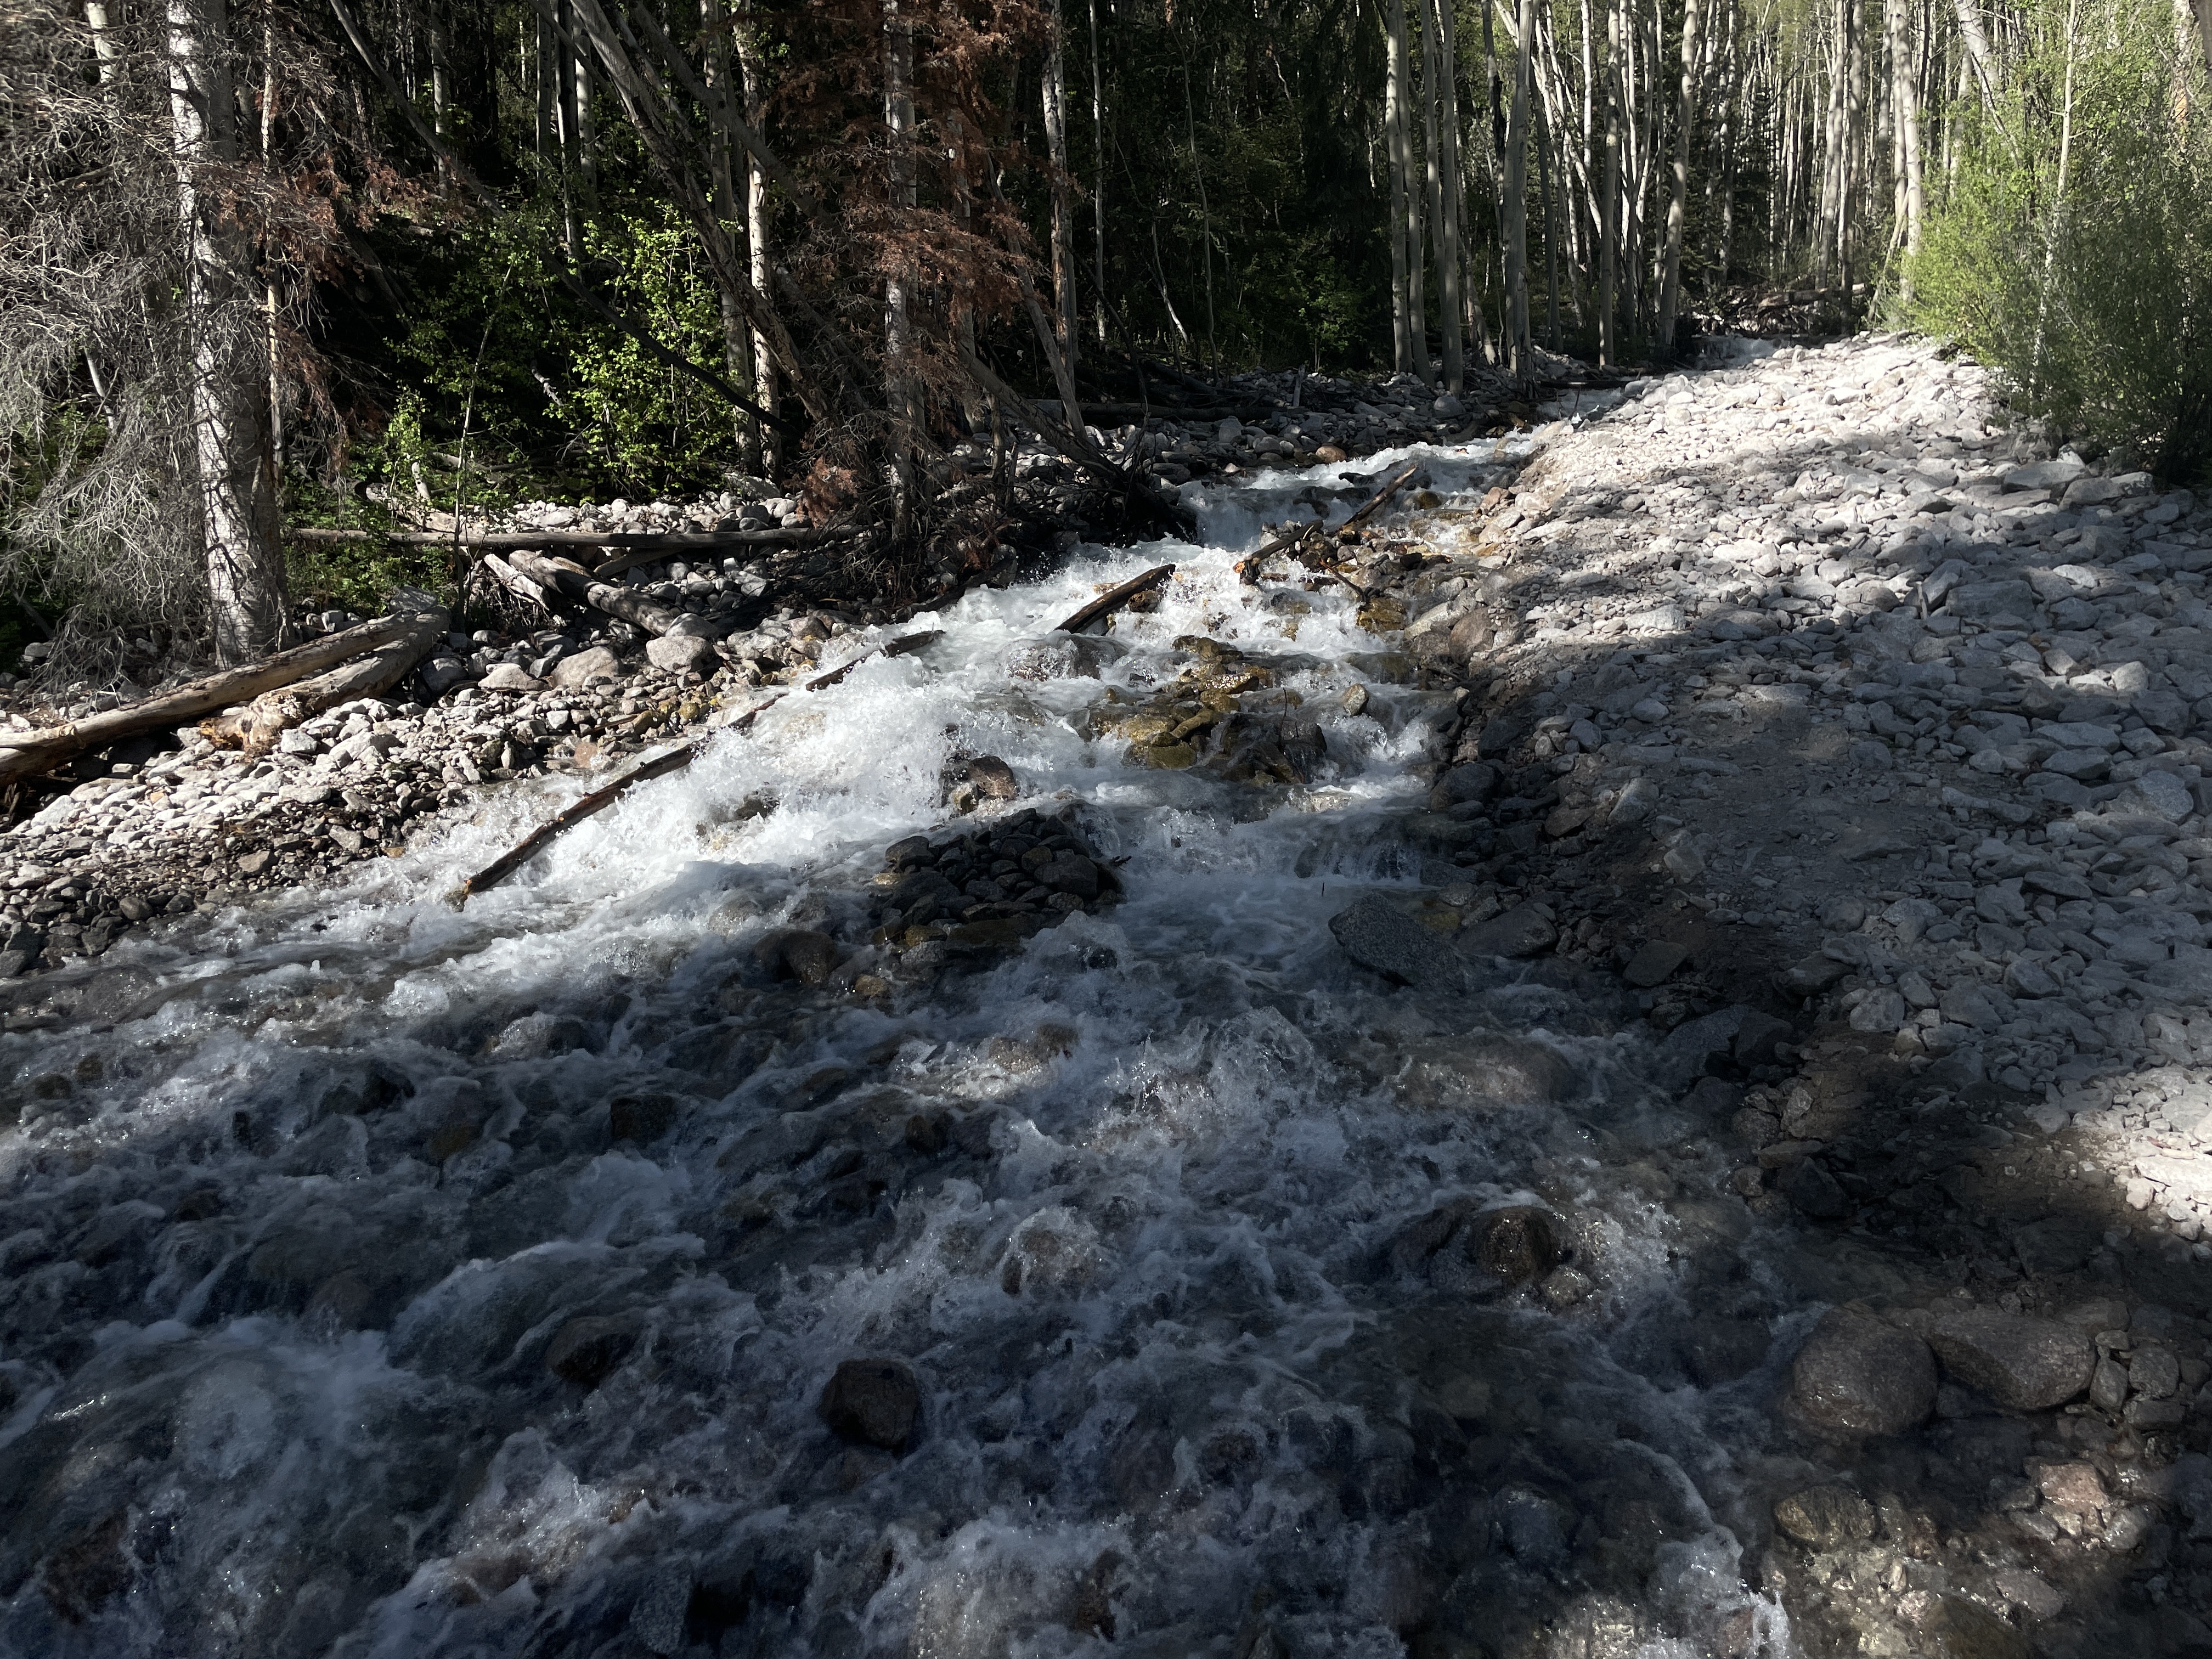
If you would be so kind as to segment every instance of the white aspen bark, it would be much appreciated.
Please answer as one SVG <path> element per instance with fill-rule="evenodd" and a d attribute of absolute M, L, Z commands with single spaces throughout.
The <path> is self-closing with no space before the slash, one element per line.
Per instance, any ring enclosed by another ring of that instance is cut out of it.
<path fill-rule="evenodd" d="M 745 166 L 745 203 L 750 279 L 755 292 L 765 297 L 772 292 L 768 176 L 760 161 L 748 151 Z M 763 131 L 766 87 L 757 43 L 747 23 L 739 22 L 734 38 L 747 122 L 757 133 Z M 761 330 L 752 331 L 754 400 L 768 413 L 777 413 L 778 374 L 772 343 Z M 758 432 L 759 461 L 763 473 L 774 477 L 781 462 L 781 439 L 778 429 L 763 423 Z"/>
<path fill-rule="evenodd" d="M 554 46 L 557 85 L 555 112 L 558 131 L 561 167 L 561 190 L 564 244 L 572 265 L 580 266 L 583 259 L 582 227 L 578 199 L 581 166 L 581 150 L 579 131 L 580 85 L 584 70 L 580 57 L 561 39 L 575 40 L 579 32 L 568 0 L 556 0 L 563 27 L 556 35 Z"/>
<path fill-rule="evenodd" d="M 702 82 L 710 96 L 726 106 L 732 98 L 732 20 L 720 0 L 700 0 L 703 40 Z M 725 370 L 732 385 L 754 401 L 755 354 L 750 332 L 734 295 L 718 286 Z M 708 143 L 711 193 L 715 217 L 733 228 L 741 222 L 733 147 L 725 124 L 710 121 Z M 747 471 L 759 471 L 763 423 L 744 410 L 732 409 L 733 432 Z"/>
<path fill-rule="evenodd" d="M 1443 370 L 1447 389 L 1455 394 L 1464 389 L 1464 349 L 1462 335 L 1465 301 L 1462 281 L 1462 245 L 1465 210 L 1464 185 L 1460 151 L 1460 126 L 1454 0 L 1434 0 L 1433 11 L 1442 64 L 1441 100 L 1443 210 L 1437 228 L 1440 319 L 1443 329 Z"/>
<path fill-rule="evenodd" d="M 915 204 L 911 159 L 907 152 L 915 119 L 910 89 L 912 70 L 912 27 L 901 10 L 901 0 L 884 0 L 884 113 L 888 139 L 890 198 L 895 211 L 911 209 Z M 913 388 L 905 368 L 910 349 L 908 301 L 904 278 L 894 270 L 885 283 L 885 365 L 887 400 L 893 423 L 894 470 L 897 483 L 897 513 L 902 532 L 913 504 L 914 483 L 911 438 L 915 416 Z"/>
<path fill-rule="evenodd" d="M 1686 0 L 1681 47 L 1682 67 L 1675 150 L 1667 223 L 1658 324 L 1660 356 L 1670 361 L 1675 355 L 1674 344 L 1680 297 L 1680 276 L 1691 155 L 1694 135 L 1701 6 L 1698 0 Z"/>
<path fill-rule="evenodd" d="M 1421 93 L 1425 145 L 1425 179 L 1430 242 L 1437 266 L 1440 320 L 1449 328 L 1450 291 L 1456 284 L 1447 281 L 1443 229 L 1444 210 L 1439 115 L 1441 61 L 1435 12 L 1426 0 L 1422 0 L 1423 48 Z M 1425 308 L 1422 306 L 1418 369 L 1425 385 L 1434 388 L 1437 373 L 1427 349 Z M 1418 236 L 1413 246 L 1417 254 L 1421 251 Z"/>
<path fill-rule="evenodd" d="M 2212 74 L 2212 0 L 2194 0 L 2194 11 L 2200 46 L 2205 59 L 2208 74 Z"/>
<path fill-rule="evenodd" d="M 1855 200 L 1865 172 L 1863 161 L 1866 79 L 1863 58 L 1863 0 L 1848 0 L 1844 37 L 1845 102 L 1835 239 L 1845 316 L 1850 316 L 1858 216 L 1854 212 Z"/>
<path fill-rule="evenodd" d="M 280 479 L 286 459 L 286 441 L 279 348 L 280 295 L 272 261 L 264 245 L 265 350 L 270 466 Z M 264 14 L 263 33 L 263 79 L 259 126 L 259 152 L 264 180 L 274 177 L 273 143 L 277 91 L 274 10 Z"/>
<path fill-rule="evenodd" d="M 1993 115 L 1996 112 L 1996 79 L 1990 46 L 1982 25 L 1976 0 L 1955 0 L 1955 11 L 1960 39 L 1966 49 L 1967 59 L 1981 90 L 1986 110 Z"/>
<path fill-rule="evenodd" d="M 1106 270 L 1106 191 L 1107 154 L 1103 129 L 1103 93 L 1097 0 L 1090 0 L 1089 9 L 1092 115 L 1094 130 L 1093 216 L 1095 235 L 1095 281 L 1100 301 L 1096 318 L 1097 337 L 1103 348 L 1106 341 L 1107 325 L 1105 296 L 1108 293 Z"/>
<path fill-rule="evenodd" d="M 2032 400 L 2041 375 L 2057 240 L 2065 209 L 2065 194 L 2069 179 L 2078 35 L 2078 0 L 2069 0 L 2066 24 L 2066 59 L 2062 93 L 2060 140 L 2057 179 L 2046 222 L 2042 276 L 2027 389 Z"/>
<path fill-rule="evenodd" d="M 1893 112 L 1898 137 L 1899 191 L 1905 250 L 1909 258 L 1919 252 L 1924 213 L 1924 189 L 1920 126 L 1921 117 L 1915 52 L 1909 0 L 1888 0 L 1887 18 L 1893 82 Z M 1912 274 L 1909 263 L 1903 274 L 1901 290 L 1906 304 L 1912 300 Z"/>
<path fill-rule="evenodd" d="M 1411 373 L 1414 362 L 1416 331 L 1421 325 L 1411 310 L 1412 264 L 1419 251 L 1408 249 L 1406 234 L 1411 183 L 1407 125 L 1409 65 L 1403 0 L 1388 0 L 1384 17 L 1386 33 L 1385 140 L 1390 184 L 1390 225 L 1395 370 Z"/>
<path fill-rule="evenodd" d="M 1601 68 L 1601 116 L 1602 129 L 1600 155 L 1599 204 L 1599 291 L 1598 311 L 1599 360 L 1601 366 L 1615 366 L 1620 356 L 1618 332 L 1618 275 L 1620 215 L 1620 103 L 1618 91 L 1620 20 L 1616 0 L 1605 0 L 1606 42 Z"/>
<path fill-rule="evenodd" d="M 1066 137 L 1064 31 L 1060 0 L 1045 0 L 1048 21 L 1048 46 L 1042 77 L 1042 97 L 1048 159 L 1051 167 L 1051 244 L 1056 327 L 1062 351 L 1073 369 L 1078 348 L 1079 331 L 1073 217 Z"/>
<path fill-rule="evenodd" d="M 243 230 L 217 201 L 203 199 L 201 171 L 235 167 L 238 157 L 233 88 L 226 63 L 227 23 L 222 0 L 167 0 L 168 68 L 180 228 L 185 255 L 185 315 L 189 342 L 191 443 L 217 657 L 223 663 L 250 661 L 278 647 L 285 630 L 285 586 L 262 422 L 260 364 L 252 325 L 251 251 Z"/>
<path fill-rule="evenodd" d="M 121 50 L 114 37 L 111 25 L 109 7 L 100 0 L 88 0 L 84 8 L 88 24 L 91 31 L 100 84 L 106 86 L 111 84 L 118 75 Z"/>
<path fill-rule="evenodd" d="M 1515 87 L 1509 120 L 1504 183 L 1506 273 L 1508 320 L 1506 347 L 1510 370 L 1517 378 L 1528 374 L 1530 345 L 1526 234 L 1527 137 L 1529 116 L 1535 0 L 1520 0 L 1516 45 Z"/>

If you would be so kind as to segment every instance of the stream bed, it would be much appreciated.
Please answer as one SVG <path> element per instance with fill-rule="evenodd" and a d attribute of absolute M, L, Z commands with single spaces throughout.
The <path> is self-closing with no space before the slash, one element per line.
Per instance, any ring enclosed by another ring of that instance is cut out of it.
<path fill-rule="evenodd" d="M 915 620 L 940 640 L 768 708 L 459 912 L 446 896 L 580 785 L 509 788 L 442 844 L 59 974 L 71 1017 L 0 1041 L 31 1104 L 0 1136 L 0 1654 L 33 1656 L 1223 1655 L 1781 1655 L 1795 1651 L 1783 1613 L 1744 1582 L 1778 1380 L 1811 1316 L 1763 1263 L 1759 1234 L 1650 1028 L 1609 976 L 1491 962 L 1452 984 L 1397 988 L 1347 957 L 1329 921 L 1376 894 L 1416 915 L 1461 878 L 1401 827 L 1424 809 L 1455 712 L 1345 586 L 1245 585 L 1231 568 L 1285 514 L 1347 514 L 1380 468 L 1413 458 L 1449 509 L 1502 476 L 1485 445 L 1194 487 L 1205 544 L 1081 550 L 1062 571 Z M 1045 631 L 1103 586 L 1175 560 L 1160 605 L 1081 643 Z M 1098 877 L 1035 927 L 1011 904 L 1029 877 L 1076 860 Z M 955 815 L 945 781 L 1002 761 L 1015 796 Z M 931 866 L 939 927 L 894 884 Z"/>

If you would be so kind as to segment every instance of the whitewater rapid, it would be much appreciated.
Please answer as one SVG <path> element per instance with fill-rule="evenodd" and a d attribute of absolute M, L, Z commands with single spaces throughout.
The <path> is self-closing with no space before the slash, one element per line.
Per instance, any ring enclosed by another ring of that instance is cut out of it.
<path fill-rule="evenodd" d="M 1202 541 L 1080 550 L 1062 570 L 913 619 L 936 643 L 774 704 L 460 912 L 453 888 L 585 786 L 571 779 L 507 788 L 439 844 L 81 969 L 70 1024 L 0 1036 L 8 1071 L 45 1084 L 0 1146 L 0 1651 L 11 1655 L 918 1655 L 1536 1653 L 1577 1631 L 1589 1653 L 1789 1652 L 1782 1615 L 1741 1579 L 1740 1501 L 1791 1314 L 1764 1282 L 1742 1215 L 1714 1200 L 1726 1169 L 1654 1082 L 1646 1029 L 1607 1000 L 1522 974 L 1460 995 L 1395 990 L 1345 957 L 1328 920 L 1368 893 L 1412 900 L 1455 877 L 1395 827 L 1425 805 L 1454 697 L 1416 684 L 1343 586 L 1247 586 L 1231 567 L 1308 490 L 1340 519 L 1398 455 L 1192 489 Z M 1003 953 L 917 981 L 871 945 L 872 879 L 894 842 L 974 829 L 942 804 L 941 770 L 958 753 L 1003 759 L 1027 808 L 1074 822 L 1126 892 Z M 1133 764 L 1097 711 L 1172 683 L 1197 635 L 1267 665 L 1326 738 L 1326 760 L 1303 787 Z M 1391 1246 L 1423 1218 L 1455 1202 L 1547 1210 L 1586 1292 L 1480 1294 L 1407 1270 Z M 1179 567 L 1157 611 L 1121 617 L 1097 673 L 1036 679 L 1015 672 L 1053 623 L 1108 584 L 1170 559 Z M 902 1360 L 921 1385 L 920 1424 L 900 1452 L 841 1439 L 817 1412 L 834 1370 L 854 1357 Z M 1537 1047 L 1558 1062 L 1547 1099 L 1468 1103 L 1420 1082 Z M 774 977 L 752 947 L 793 926 L 831 934 L 846 962 L 820 986 Z M 1411 450 L 1449 510 L 1491 483 L 1495 453 Z M 1698 1365 L 1679 1338 L 1719 1318 L 1756 1336 L 1731 1376 Z M 548 1368 L 548 1346 L 574 1329 L 615 1333 L 591 1386 Z"/>

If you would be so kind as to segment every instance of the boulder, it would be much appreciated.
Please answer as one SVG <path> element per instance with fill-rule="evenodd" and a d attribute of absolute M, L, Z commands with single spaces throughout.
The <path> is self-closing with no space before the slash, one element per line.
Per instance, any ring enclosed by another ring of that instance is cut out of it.
<path fill-rule="evenodd" d="M 1532 957 L 1552 947 L 1558 939 L 1557 928 L 1533 903 L 1517 906 L 1489 921 L 1463 929 L 1458 936 L 1458 947 L 1466 956 L 1519 957 Z"/>
<path fill-rule="evenodd" d="M 841 1363 L 821 1395 L 817 1410 L 826 1425 L 842 1437 L 894 1452 L 903 1452 L 918 1425 L 921 1406 L 919 1385 L 912 1369 L 896 1358 L 855 1358 Z"/>
<path fill-rule="evenodd" d="M 836 965 L 839 952 L 834 939 L 816 930 L 789 928 L 774 932 L 755 944 L 754 957 L 772 973 L 811 986 L 825 983 Z"/>
<path fill-rule="evenodd" d="M 1783 1531 L 1815 1551 L 1826 1551 L 1873 1539 L 1878 1520 L 1874 1507 L 1857 1493 L 1839 1485 L 1808 1488 L 1783 1499 L 1775 1505 L 1775 1520 Z"/>
<path fill-rule="evenodd" d="M 521 665 L 513 663 L 497 663 L 488 671 L 479 683 L 482 689 L 520 692 L 533 692 L 544 689 L 544 682 L 532 677 Z"/>
<path fill-rule="evenodd" d="M 597 1388 L 635 1348 L 640 1333 L 636 1320 L 628 1316 L 586 1316 L 569 1320 L 555 1333 L 545 1352 L 544 1364 L 556 1376 L 587 1389 Z"/>
<path fill-rule="evenodd" d="M 1458 982 L 1462 974 L 1449 939 L 1429 928 L 1382 896 L 1370 895 L 1331 918 L 1328 928 L 1352 960 L 1395 982 L 1419 988 Z"/>
<path fill-rule="evenodd" d="M 553 667 L 549 677 L 553 686 L 563 689 L 580 689 L 594 681 L 619 678 L 620 664 L 613 651 L 606 647 L 594 647 L 562 658 Z"/>
<path fill-rule="evenodd" d="M 650 641 L 646 648 L 647 659 L 654 666 L 667 672 L 709 669 L 718 659 L 712 641 L 689 634 L 672 633 Z"/>
<path fill-rule="evenodd" d="M 1820 1427 L 1858 1434 L 1893 1436 L 1919 1425 L 1934 1410 L 1937 1389 L 1936 1364 L 1927 1343 L 1862 1310 L 1844 1306 L 1826 1314 L 1793 1362 L 1791 1398 L 1803 1419 Z"/>
<path fill-rule="evenodd" d="M 1929 1328 L 1928 1340 L 1948 1375 L 2013 1410 L 2036 1411 L 2063 1405 L 2085 1390 L 2092 1382 L 2097 1355 L 2090 1334 L 2065 1323 L 1980 1307 L 1945 1315 Z"/>

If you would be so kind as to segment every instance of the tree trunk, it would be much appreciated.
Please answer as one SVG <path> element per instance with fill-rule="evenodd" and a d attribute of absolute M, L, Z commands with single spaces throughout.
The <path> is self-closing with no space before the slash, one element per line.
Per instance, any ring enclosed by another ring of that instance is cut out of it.
<path fill-rule="evenodd" d="M 281 643 L 286 627 L 284 574 L 260 392 L 265 383 L 251 297 L 252 252 L 244 229 L 219 199 L 202 193 L 201 174 L 224 172 L 237 165 L 236 111 L 227 64 L 228 40 L 222 0 L 167 0 L 169 75 L 179 215 L 185 252 L 185 311 L 190 357 L 191 440 L 217 658 L 227 665 L 263 657 Z"/>
<path fill-rule="evenodd" d="M 1981 23 L 1976 0 L 1955 0 L 1955 10 L 1960 39 L 1966 48 L 1968 60 L 1982 93 L 1985 108 L 1993 115 L 1996 113 L 1996 78 L 1990 45 Z M 2212 3 L 2212 0 L 2197 0 L 2200 8 Z"/>
<path fill-rule="evenodd" d="M 102 86 L 111 85 L 117 76 L 121 51 L 111 27 L 108 7 L 99 0 L 88 0 L 84 8 L 88 26 L 92 33 L 99 81 Z"/>
<path fill-rule="evenodd" d="M 422 604 L 308 642 L 251 665 L 231 668 L 131 707 L 109 711 L 63 726 L 0 733 L 0 782 L 49 769 L 82 753 L 103 749 L 141 733 L 167 728 L 301 681 L 365 653 L 410 637 L 422 637 L 425 651 L 445 629 L 442 619 L 434 631 L 424 634 L 420 617 L 438 609 L 434 602 L 410 593 L 402 599 L 423 600 Z"/>
<path fill-rule="evenodd" d="M 1666 228 L 1664 262 L 1657 325 L 1660 356 L 1669 362 L 1675 355 L 1676 320 L 1680 305 L 1680 279 L 1683 235 L 1686 210 L 1689 168 L 1695 128 L 1697 79 L 1699 46 L 1700 0 L 1686 0 L 1681 42 L 1682 70 L 1673 177 Z"/>
<path fill-rule="evenodd" d="M 268 752 L 283 731 L 342 704 L 381 695 L 396 685 L 445 638 L 450 623 L 447 611 L 428 594 L 412 591 L 404 595 L 394 618 L 404 626 L 397 636 L 360 657 L 313 678 L 261 693 L 246 706 L 201 723 L 200 732 L 221 746 L 239 748 L 252 756 Z"/>
<path fill-rule="evenodd" d="M 1046 0 L 1048 33 L 1042 93 L 1048 155 L 1051 169 L 1051 246 L 1057 331 L 1072 370 L 1077 356 L 1079 329 L 1074 221 L 1066 133 L 1064 37 L 1064 22 L 1060 0 Z"/>
<path fill-rule="evenodd" d="M 1094 131 L 1094 155 L 1092 185 L 1095 241 L 1095 281 L 1098 299 L 1096 323 L 1098 340 L 1103 348 L 1107 337 L 1107 303 L 1105 187 L 1108 154 L 1103 131 L 1103 83 L 1099 47 L 1097 0 L 1090 0 L 1089 12 L 1092 113 Z"/>
<path fill-rule="evenodd" d="M 1504 188 L 1508 326 L 1506 347 L 1510 370 L 1517 379 L 1528 374 L 1530 341 L 1526 225 L 1527 142 L 1531 97 L 1532 57 L 1535 23 L 1535 0 L 1519 0 L 1514 89 L 1507 132 Z"/>
<path fill-rule="evenodd" d="M 889 177 L 891 204 L 897 217 L 915 205 L 915 187 L 909 146 L 915 118 L 910 88 L 913 66 L 913 27 L 902 11 L 900 0 L 883 0 L 885 125 L 890 154 Z M 885 286 L 885 357 L 886 392 L 894 428 L 894 472 L 897 487 L 898 530 L 903 534 L 914 495 L 913 432 L 917 413 L 914 388 L 907 370 L 911 327 L 904 276 L 895 269 L 887 277 Z"/>
<path fill-rule="evenodd" d="M 760 160 L 748 150 L 745 166 L 745 210 L 750 276 L 756 291 L 765 296 L 770 292 L 769 180 Z M 738 24 L 735 36 L 746 121 L 756 133 L 763 131 L 765 88 L 757 43 L 749 22 Z M 767 336 L 756 328 L 751 332 L 756 402 L 773 414 L 776 410 L 777 366 Z M 781 439 L 771 427 L 759 433 L 759 464 L 764 475 L 775 477 L 781 461 Z"/>
<path fill-rule="evenodd" d="M 1445 137 L 1450 70 L 1444 33 L 1452 0 L 1425 1 L 1423 98 L 1426 145 L 1426 179 L 1431 242 L 1435 254 L 1445 386 L 1455 393 L 1464 382 L 1459 330 L 1456 234 L 1449 222 L 1452 207 L 1448 199 L 1451 179 Z M 1425 330 L 1422 357 L 1426 363 Z M 1433 386 L 1434 374 L 1424 377 Z"/>
<path fill-rule="evenodd" d="M 720 105 L 733 98 L 730 31 L 732 24 L 720 0 L 701 0 L 703 40 L 702 83 Z M 732 294 L 719 292 L 725 370 L 732 386 L 754 401 L 755 357 L 750 331 Z M 711 125 L 708 138 L 710 181 L 714 213 L 724 223 L 732 225 L 744 222 L 738 207 L 736 164 L 726 120 Z M 755 471 L 761 467 L 762 422 L 741 410 L 733 410 L 734 432 L 744 465 Z"/>
<path fill-rule="evenodd" d="M 1908 260 L 1902 275 L 1901 295 L 1907 306 L 1913 301 L 1911 257 L 1919 252 L 1924 210 L 1924 196 L 1920 126 L 1921 118 L 1909 0 L 1887 0 L 1887 15 L 1892 67 L 1893 115 L 1898 138 L 1899 186 L 1905 251 Z"/>
<path fill-rule="evenodd" d="M 1406 106 L 1408 94 L 1408 49 L 1403 0 L 1389 0 L 1385 14 L 1386 40 L 1385 141 L 1389 180 L 1389 238 L 1391 258 L 1395 370 L 1402 374 L 1413 371 L 1417 330 L 1422 325 L 1411 309 L 1412 259 L 1418 257 L 1418 249 L 1409 249 L 1406 234 L 1410 210 L 1410 161 Z"/>
<path fill-rule="evenodd" d="M 1601 120 L 1598 327 L 1600 365 L 1610 368 L 1620 361 L 1618 286 L 1620 218 L 1620 179 L 1619 81 L 1620 15 L 1616 0 L 1606 0 L 1606 42 L 1601 71 Z"/>

